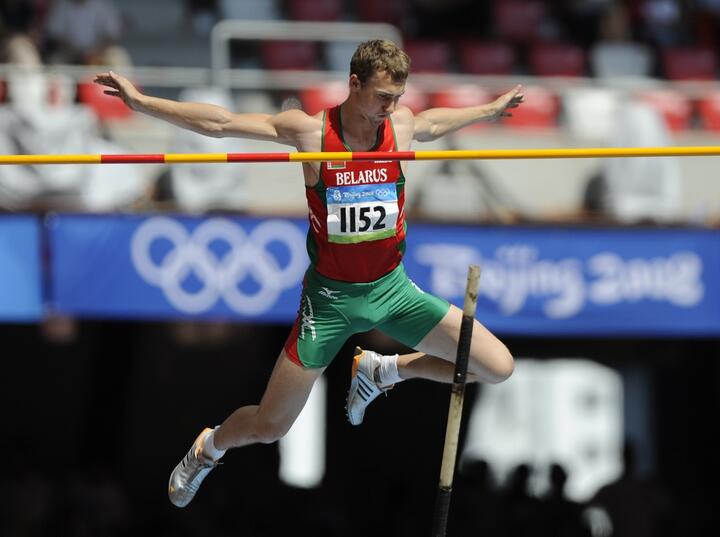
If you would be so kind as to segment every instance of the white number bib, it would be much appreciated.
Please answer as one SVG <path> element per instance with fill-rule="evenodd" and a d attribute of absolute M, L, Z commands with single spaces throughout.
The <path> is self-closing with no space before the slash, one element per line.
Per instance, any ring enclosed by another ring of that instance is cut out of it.
<path fill-rule="evenodd" d="M 399 210 L 396 187 L 394 183 L 379 185 L 358 185 L 327 188 L 327 222 L 329 242 L 338 243 L 354 243 L 384 239 L 395 235 Z"/>

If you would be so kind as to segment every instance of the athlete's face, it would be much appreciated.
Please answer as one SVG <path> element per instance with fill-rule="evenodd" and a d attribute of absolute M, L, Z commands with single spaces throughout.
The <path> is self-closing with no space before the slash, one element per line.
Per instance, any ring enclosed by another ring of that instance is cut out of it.
<path fill-rule="evenodd" d="M 350 81 L 351 89 L 356 95 L 358 105 L 361 111 L 372 124 L 380 124 L 391 114 L 396 110 L 400 98 L 405 90 L 405 83 L 398 83 L 393 81 L 390 75 L 383 71 L 375 73 L 363 83 L 355 75 L 351 75 Z"/>

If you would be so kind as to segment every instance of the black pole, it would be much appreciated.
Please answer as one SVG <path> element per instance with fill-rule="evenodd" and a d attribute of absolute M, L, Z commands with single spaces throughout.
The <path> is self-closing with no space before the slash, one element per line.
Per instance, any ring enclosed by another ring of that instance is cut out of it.
<path fill-rule="evenodd" d="M 477 304 L 480 269 L 478 265 L 470 265 L 469 270 L 462 317 L 448 416 L 439 483 L 433 520 L 432 537 L 445 537 L 452 490 L 462 412 L 469 355 L 476 308 Z"/>

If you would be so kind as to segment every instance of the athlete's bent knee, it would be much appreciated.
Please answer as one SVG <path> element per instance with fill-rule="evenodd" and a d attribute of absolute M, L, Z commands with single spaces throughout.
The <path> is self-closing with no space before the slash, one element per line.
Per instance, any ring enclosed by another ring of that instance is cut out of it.
<path fill-rule="evenodd" d="M 482 381 L 491 384 L 498 384 L 508 379 L 512 374 L 514 370 L 514 360 L 512 354 L 504 345 L 500 344 L 497 348 L 495 348 L 489 358 L 484 360 L 478 360 L 475 367 L 472 372 Z"/>
<path fill-rule="evenodd" d="M 508 379 L 514 371 L 514 358 L 508 349 L 504 345 L 496 360 L 496 367 L 494 372 L 496 375 L 497 379 L 495 383 L 499 383 Z"/>

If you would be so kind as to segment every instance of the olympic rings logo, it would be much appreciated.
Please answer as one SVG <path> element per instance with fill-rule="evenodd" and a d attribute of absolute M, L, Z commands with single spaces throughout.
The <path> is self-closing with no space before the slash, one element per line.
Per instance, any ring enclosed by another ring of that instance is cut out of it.
<path fill-rule="evenodd" d="M 246 315 L 262 314 L 272 308 L 282 292 L 297 285 L 305 271 L 308 261 L 304 248 L 304 238 L 300 230 L 289 222 L 274 220 L 263 221 L 249 233 L 230 220 L 216 218 L 205 221 L 190 234 L 180 222 L 166 217 L 156 217 L 144 221 L 133 235 L 130 246 L 132 262 L 140 276 L 147 282 L 161 288 L 168 302 L 181 312 L 195 314 L 209 311 L 221 297 L 234 312 Z M 283 268 L 268 248 L 271 243 L 281 243 L 289 250 L 289 260 Z M 154 243 L 161 240 L 170 241 L 171 250 L 158 262 L 151 257 L 151 249 Z M 250 276 L 260 288 L 252 293 L 245 293 L 238 286 Z M 191 292 L 183 288 L 183 283 L 192 275 L 202 283 L 199 290 Z M 221 256 L 215 255 L 210 246 L 217 242 L 224 242 L 230 248 Z"/>

